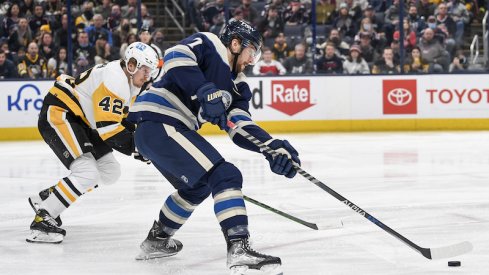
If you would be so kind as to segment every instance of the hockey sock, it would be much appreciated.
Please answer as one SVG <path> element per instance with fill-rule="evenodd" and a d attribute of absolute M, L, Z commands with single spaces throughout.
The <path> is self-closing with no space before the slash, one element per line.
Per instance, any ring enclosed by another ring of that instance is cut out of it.
<path fill-rule="evenodd" d="M 159 220 L 163 225 L 163 232 L 171 236 L 184 224 L 191 215 L 194 210 L 199 204 L 193 204 L 187 200 L 183 199 L 177 191 L 168 197 L 161 209 L 159 216 Z"/>
<path fill-rule="evenodd" d="M 47 210 L 52 217 L 57 217 L 73 203 L 83 194 L 79 190 L 75 185 L 70 177 L 66 177 L 59 181 L 53 190 L 51 195 L 45 200 L 40 204 L 40 208 Z"/>
<path fill-rule="evenodd" d="M 243 198 L 242 190 L 238 189 L 226 189 L 214 195 L 214 211 L 223 231 L 229 239 L 240 238 L 244 238 L 249 235 L 247 214 Z"/>

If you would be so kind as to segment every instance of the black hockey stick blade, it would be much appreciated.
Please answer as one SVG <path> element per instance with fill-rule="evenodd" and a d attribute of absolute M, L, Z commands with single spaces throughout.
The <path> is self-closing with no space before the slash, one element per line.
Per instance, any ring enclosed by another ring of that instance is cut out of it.
<path fill-rule="evenodd" d="M 254 204 L 263 208 L 279 215 L 296 222 L 312 229 L 317 230 L 318 230 L 318 226 L 314 223 L 311 223 L 303 220 L 281 211 L 265 204 L 249 197 L 245 195 L 243 195 L 244 200 Z"/>
<path fill-rule="evenodd" d="M 320 181 L 301 168 L 298 164 L 294 163 L 294 168 L 297 172 L 308 180 L 334 197 L 357 213 L 376 225 L 394 237 L 398 239 L 428 259 L 437 259 L 448 258 L 464 254 L 469 252 L 474 248 L 470 242 L 463 242 L 449 246 L 434 248 L 422 248 L 380 221 L 373 216 Z M 260 152 L 266 152 L 274 157 L 278 155 L 278 153 L 259 140 L 252 136 L 245 130 L 237 126 L 233 122 L 229 121 L 227 123 L 228 127 L 238 132 L 242 136 L 260 148 Z"/>

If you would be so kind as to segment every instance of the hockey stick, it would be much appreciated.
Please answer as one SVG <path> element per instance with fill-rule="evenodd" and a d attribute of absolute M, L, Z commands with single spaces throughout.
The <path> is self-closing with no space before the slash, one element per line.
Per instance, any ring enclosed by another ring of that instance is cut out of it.
<path fill-rule="evenodd" d="M 265 204 L 251 198 L 245 195 L 243 195 L 244 200 L 254 204 L 263 208 L 279 215 L 289 219 L 305 226 L 315 230 L 318 230 L 318 226 L 316 224 L 308 222 L 281 211 Z"/>
<path fill-rule="evenodd" d="M 298 165 L 294 163 L 294 169 L 300 174 L 308 180 L 334 197 L 349 207 L 355 212 L 359 214 L 388 233 L 401 241 L 428 259 L 436 259 L 449 258 L 470 252 L 473 248 L 473 246 L 470 242 L 466 241 L 447 246 L 432 248 L 424 248 L 419 246 L 400 234 L 383 223 L 358 206 L 341 195 L 305 171 Z M 228 120 L 227 126 L 234 130 L 251 142 L 260 148 L 260 151 L 268 153 L 274 157 L 279 154 L 259 140 L 252 136 L 245 130 L 237 126 L 232 122 Z"/>

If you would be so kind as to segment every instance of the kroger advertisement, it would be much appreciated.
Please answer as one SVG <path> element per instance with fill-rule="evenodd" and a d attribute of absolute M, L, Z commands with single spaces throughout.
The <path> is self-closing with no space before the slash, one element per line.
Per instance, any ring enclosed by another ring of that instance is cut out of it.
<path fill-rule="evenodd" d="M 340 76 L 318 77 L 265 77 L 248 79 L 253 96 L 249 106 L 255 121 L 290 121 L 313 120 L 374 120 L 397 119 L 426 119 L 489 118 L 489 75 L 425 75 L 423 76 Z M 1 81 L 0 86 L 0 128 L 17 128 L 36 127 L 38 114 L 42 104 L 42 100 L 53 81 L 33 81 L 29 82 L 13 81 Z"/>
<path fill-rule="evenodd" d="M 48 90 L 53 85 L 53 81 L 33 81 L 29 82 L 13 81 L 0 81 L 0 128 L 14 128 L 37 127 L 37 122 L 38 114 L 42 106 L 42 101 Z"/>

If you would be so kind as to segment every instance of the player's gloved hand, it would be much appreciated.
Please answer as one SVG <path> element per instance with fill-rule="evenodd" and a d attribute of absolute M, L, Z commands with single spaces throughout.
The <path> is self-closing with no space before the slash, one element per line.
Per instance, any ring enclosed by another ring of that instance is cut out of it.
<path fill-rule="evenodd" d="M 201 105 L 202 110 L 200 114 L 203 119 L 213 124 L 218 126 L 222 129 L 224 129 L 226 125 L 227 119 L 226 109 L 224 104 L 222 100 L 222 95 L 223 91 L 217 89 L 213 83 L 206 83 L 198 89 L 196 94 L 197 98 Z"/>
<path fill-rule="evenodd" d="M 298 153 L 287 140 L 281 140 L 275 139 L 265 143 L 271 148 L 275 150 L 279 154 L 273 158 L 269 153 L 264 152 L 265 157 L 269 161 L 270 167 L 273 172 L 277 174 L 286 176 L 288 178 L 292 178 L 298 173 L 294 168 L 294 163 L 300 166 L 301 164 Z"/>
<path fill-rule="evenodd" d="M 134 154 L 133 155 L 134 159 L 139 160 L 149 165 L 151 164 L 151 161 L 150 160 L 146 158 L 137 151 L 136 151 L 132 153 Z"/>

